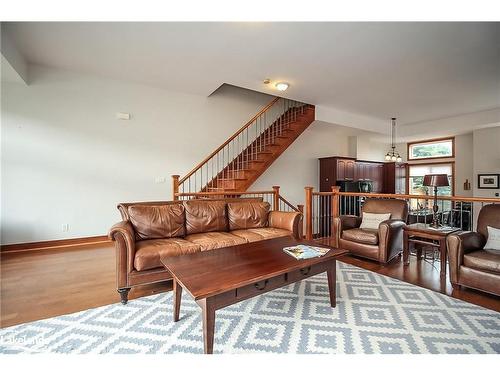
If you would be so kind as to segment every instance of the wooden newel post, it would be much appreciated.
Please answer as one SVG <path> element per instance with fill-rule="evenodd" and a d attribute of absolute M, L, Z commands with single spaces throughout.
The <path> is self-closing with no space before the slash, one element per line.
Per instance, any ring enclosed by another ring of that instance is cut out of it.
<path fill-rule="evenodd" d="M 179 180 L 180 176 L 178 175 L 172 175 L 172 188 L 173 200 L 178 200 L 178 196 L 176 194 L 180 193 L 179 192 Z"/>
<path fill-rule="evenodd" d="M 333 186 L 331 187 L 332 191 L 332 213 L 331 211 L 332 218 L 338 217 L 339 216 L 340 208 L 340 197 L 338 193 L 340 192 L 340 187 L 338 186 Z"/>
<path fill-rule="evenodd" d="M 278 186 L 273 186 L 272 188 L 274 192 L 273 195 L 273 211 L 279 211 L 279 203 L 280 191 L 280 187 Z"/>
<path fill-rule="evenodd" d="M 335 231 L 334 221 L 334 217 L 335 218 L 339 217 L 340 211 L 340 195 L 338 194 L 340 191 L 340 187 L 338 186 L 333 186 L 331 187 L 332 191 L 331 216 L 331 237 L 335 239 L 337 238 Z M 335 240 L 335 245 L 338 246 L 338 245 Z"/>
<path fill-rule="evenodd" d="M 305 225 L 306 231 L 305 236 L 307 240 L 312 240 L 313 236 L 312 217 L 313 191 L 313 187 L 305 187 Z"/>

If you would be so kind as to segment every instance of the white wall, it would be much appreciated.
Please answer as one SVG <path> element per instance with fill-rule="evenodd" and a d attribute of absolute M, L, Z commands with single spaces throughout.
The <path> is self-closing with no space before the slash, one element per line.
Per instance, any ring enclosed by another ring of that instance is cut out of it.
<path fill-rule="evenodd" d="M 4 244 L 105 234 L 113 223 L 119 220 L 116 204 L 123 201 L 172 199 L 170 175 L 186 173 L 224 141 L 273 98 L 250 91 L 227 86 L 209 97 L 181 94 L 141 85 L 121 82 L 40 67 L 30 67 L 30 86 L 2 82 L 2 148 L 1 152 L 2 182 L 1 243 Z M 130 112 L 132 118 L 129 122 L 115 119 L 116 112 Z M 166 183 L 156 184 L 155 177 L 167 177 Z M 62 232 L 63 223 L 69 224 L 69 232 Z"/>
<path fill-rule="evenodd" d="M 264 173 L 251 187 L 250 190 L 258 190 L 265 189 L 272 185 L 279 185 L 281 189 L 281 194 L 294 205 L 304 204 L 305 196 L 304 187 L 313 186 L 317 192 L 319 188 L 319 162 L 317 158 L 334 156 L 356 157 L 367 161 L 366 154 L 360 154 L 359 148 L 353 147 L 353 140 L 359 138 L 361 130 L 319 121 L 314 121 L 299 137 Z M 370 135 L 374 136 L 375 134 L 363 132 L 363 142 L 369 142 Z M 385 154 L 387 145 L 379 145 L 379 151 L 383 158 Z M 372 150 L 372 157 L 377 151 Z"/>
<path fill-rule="evenodd" d="M 473 131 L 473 143 L 474 147 L 473 166 L 473 170 L 474 176 L 473 180 L 474 194 L 475 197 L 483 197 L 496 198 L 495 193 L 500 194 L 500 189 L 479 189 L 477 178 L 478 174 L 500 174 L 500 124 L 499 126 L 477 130 Z"/>

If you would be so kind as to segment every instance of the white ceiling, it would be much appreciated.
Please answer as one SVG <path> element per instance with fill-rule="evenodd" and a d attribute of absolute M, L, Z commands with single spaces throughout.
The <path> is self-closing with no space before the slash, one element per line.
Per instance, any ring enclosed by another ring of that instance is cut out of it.
<path fill-rule="evenodd" d="M 227 83 L 272 94 L 279 94 L 261 82 L 265 78 L 288 81 L 291 85 L 285 96 L 309 103 L 384 120 L 396 115 L 401 125 L 470 113 L 500 107 L 500 23 L 11 23 L 2 25 L 27 62 L 163 87 L 172 90 L 204 95 L 208 95 L 223 83 Z"/>

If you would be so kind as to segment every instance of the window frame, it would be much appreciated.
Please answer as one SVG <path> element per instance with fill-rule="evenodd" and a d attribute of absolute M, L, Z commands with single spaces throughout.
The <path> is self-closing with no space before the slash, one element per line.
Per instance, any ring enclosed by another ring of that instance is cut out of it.
<path fill-rule="evenodd" d="M 451 159 L 455 158 L 455 137 L 454 136 L 450 137 L 446 137 L 431 139 L 416 141 L 407 143 L 407 160 L 410 161 L 431 160 L 434 159 Z M 451 139 L 452 145 L 452 154 L 449 156 L 433 156 L 421 158 L 414 158 L 410 152 L 411 146 L 415 145 L 432 143 L 442 141 L 450 141 Z"/>
<path fill-rule="evenodd" d="M 410 194 L 410 170 L 412 166 L 418 166 L 439 165 L 451 165 L 452 174 L 451 177 L 451 197 L 455 196 L 455 185 L 456 177 L 455 172 L 456 174 L 455 167 L 455 161 L 444 161 L 442 162 L 434 162 L 420 163 L 416 163 L 408 164 L 407 166 L 406 181 L 406 185 L 408 194 Z M 432 195 L 434 194 L 429 194 Z"/>

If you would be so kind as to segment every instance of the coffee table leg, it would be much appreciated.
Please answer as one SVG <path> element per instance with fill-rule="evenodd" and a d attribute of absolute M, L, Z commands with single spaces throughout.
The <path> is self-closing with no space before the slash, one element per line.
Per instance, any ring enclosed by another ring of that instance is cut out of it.
<path fill-rule="evenodd" d="M 409 265 L 409 238 L 408 234 L 404 229 L 403 231 L 403 265 Z"/>
<path fill-rule="evenodd" d="M 180 309 L 182 292 L 182 288 L 180 284 L 174 279 L 173 282 L 173 303 L 174 301 L 173 318 L 174 322 L 175 322 L 179 321 Z"/>
<path fill-rule="evenodd" d="M 440 239 L 439 243 L 440 257 L 440 264 L 441 262 L 440 269 L 440 275 L 441 279 L 446 279 L 446 265 L 447 257 L 446 240 L 444 239 Z"/>
<path fill-rule="evenodd" d="M 204 341 L 204 354 L 212 354 L 213 352 L 214 335 L 215 323 L 215 310 L 212 298 L 209 297 L 200 301 L 199 305 L 201 306 L 202 310 L 203 337 Z"/>
<path fill-rule="evenodd" d="M 330 299 L 331 307 L 336 307 L 336 261 L 334 260 L 333 260 L 332 265 L 329 270 L 328 268 L 327 274 L 327 278 L 328 282 Z"/>

